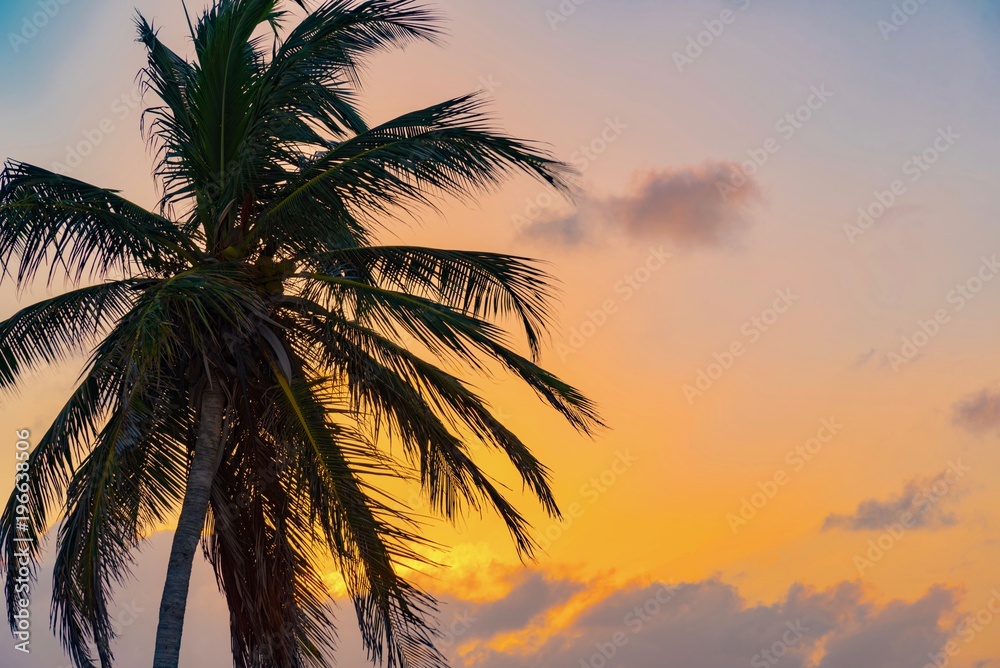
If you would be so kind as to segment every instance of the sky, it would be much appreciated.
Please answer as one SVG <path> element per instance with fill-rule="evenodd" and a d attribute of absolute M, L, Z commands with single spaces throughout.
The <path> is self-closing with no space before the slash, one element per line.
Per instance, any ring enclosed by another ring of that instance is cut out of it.
<path fill-rule="evenodd" d="M 522 565 L 497 519 L 470 517 L 458 527 L 434 526 L 428 534 L 451 548 L 436 555 L 445 567 L 412 574 L 442 599 L 442 647 L 458 668 L 583 667 L 983 668 L 1000 665 L 1000 486 L 1000 349 L 1000 204 L 995 197 L 1000 149 L 1000 5 L 975 0 L 846 0 L 835 3 L 794 0 L 437 0 L 450 32 L 443 46 L 423 45 L 377 57 L 366 75 L 365 114 L 375 122 L 464 93 L 484 89 L 500 124 L 516 136 L 540 140 L 580 171 L 580 193 L 572 203 L 525 179 L 473 204 L 449 203 L 412 225 L 394 224 L 386 241 L 517 253 L 547 260 L 563 287 L 544 364 L 595 398 L 610 427 L 592 439 L 580 437 L 515 383 L 500 377 L 476 381 L 512 427 L 551 468 L 565 521 L 554 522 L 523 498 L 545 553 Z M 156 202 L 134 78 L 144 59 L 131 26 L 134 6 L 158 23 L 167 42 L 186 50 L 181 4 L 172 0 L 6 0 L 0 9 L 0 154 L 115 189 L 150 207 Z M 140 554 L 133 583 L 117 596 L 121 666 L 148 664 L 171 533 L 164 527 Z M 15 429 L 40 434 L 73 386 L 80 366 L 69 363 L 26 378 L 19 396 L 0 399 L 0 492 L 13 481 Z M 196 668 L 228 664 L 226 613 L 207 566 L 196 566 L 181 665 Z M 45 574 L 34 593 L 32 655 L 24 656 L 0 640 L 0 665 L 69 666 L 45 625 L 50 583 Z M 0 317 L 66 286 L 41 284 L 19 296 L 5 283 L 0 286 Z M 350 610 L 343 606 L 341 665 L 362 665 Z M 496 477 L 513 485 L 515 480 L 497 460 Z"/>

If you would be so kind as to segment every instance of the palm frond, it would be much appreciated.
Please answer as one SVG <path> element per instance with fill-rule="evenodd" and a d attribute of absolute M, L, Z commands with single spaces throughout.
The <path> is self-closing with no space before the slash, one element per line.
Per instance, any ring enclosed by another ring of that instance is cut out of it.
<path fill-rule="evenodd" d="M 359 69 L 368 57 L 378 52 L 424 40 L 434 42 L 441 36 L 440 19 L 439 15 L 416 0 L 328 0 L 302 20 L 282 41 L 272 61 L 274 71 L 287 75 L 311 75 L 317 85 L 339 85 L 345 76 L 355 85 L 359 84 Z"/>
<path fill-rule="evenodd" d="M 355 108 L 354 92 L 359 85 L 359 68 L 367 57 L 376 52 L 420 40 L 435 40 L 439 33 L 437 15 L 412 0 L 371 0 L 359 3 L 348 0 L 329 0 L 305 17 L 280 43 L 261 77 L 257 109 L 261 110 L 258 123 L 263 132 L 296 130 L 282 137 L 286 140 L 306 140 L 318 150 L 324 148 L 329 139 L 310 131 L 311 127 L 321 128 L 332 138 L 344 138 L 348 132 L 359 133 L 369 129 Z"/>
<path fill-rule="evenodd" d="M 102 334 L 127 313 L 137 297 L 137 292 L 147 281 L 139 279 L 119 281 L 81 288 L 27 307 L 0 323 L 0 389 L 12 388 L 23 373 L 43 365 L 64 361 L 69 355 L 89 352 Z"/>
<path fill-rule="evenodd" d="M 326 666 L 336 646 L 336 630 L 327 587 L 321 574 L 323 555 L 315 538 L 306 489 L 301 494 L 289 483 L 287 450 L 261 427 L 275 409 L 262 382 L 246 377 L 236 391 L 228 449 L 213 486 L 210 516 L 204 550 L 215 570 L 220 589 L 225 593 L 230 612 L 233 657 L 236 668 L 255 668 L 259 666 Z"/>
<path fill-rule="evenodd" d="M 43 537 L 56 498 L 66 494 L 66 516 L 59 530 L 52 618 L 63 644 L 80 667 L 92 665 L 91 646 L 96 646 L 102 664 L 110 661 L 113 636 L 107 605 L 113 587 L 127 579 L 131 551 L 137 546 L 143 531 L 165 520 L 183 494 L 189 440 L 194 427 L 178 384 L 183 384 L 193 354 L 215 355 L 216 361 L 227 347 L 222 331 L 246 331 L 258 310 L 256 292 L 233 281 L 232 269 L 221 265 L 209 265 L 160 281 L 143 281 L 137 298 L 95 350 L 85 379 L 32 454 L 28 523 L 19 520 L 13 495 L 0 521 L 0 544 L 9 560 L 18 536 Z M 8 570 L 8 603 L 13 593 L 13 572 Z M 77 291 L 111 290 L 115 284 Z M 122 286 L 138 287 L 136 283 L 125 281 Z"/>
<path fill-rule="evenodd" d="M 355 462 L 370 457 L 370 449 L 343 439 L 328 418 L 330 408 L 318 394 L 314 384 L 302 382 L 289 383 L 275 366 L 274 378 L 282 390 L 278 402 L 283 408 L 285 440 L 298 456 L 293 471 L 298 471 L 303 487 L 310 490 L 308 497 L 315 517 L 338 563 L 341 573 L 354 600 L 363 639 L 371 660 L 391 668 L 439 668 L 447 664 L 435 647 L 432 617 L 436 611 L 435 600 L 399 576 L 397 569 L 405 562 L 425 561 L 412 547 L 424 542 L 406 528 L 409 523 L 406 517 L 378 500 L 380 494 L 357 476 L 349 453 L 353 453 Z"/>
<path fill-rule="evenodd" d="M 214 2 L 191 29 L 197 64 L 188 64 L 159 43 L 153 27 L 140 15 L 137 21 L 139 37 L 147 46 L 148 60 L 144 80 L 148 89 L 156 93 L 166 106 L 148 108 L 150 138 L 158 150 L 158 164 L 155 171 L 163 186 L 162 206 L 166 208 L 185 199 L 195 199 L 198 207 L 197 221 L 203 226 L 209 249 L 214 247 L 226 226 L 226 205 L 247 190 L 240 158 L 247 148 L 254 81 L 264 59 L 261 39 L 252 37 L 260 24 L 277 22 L 282 14 L 276 10 L 277 0 L 228 0 Z"/>
<path fill-rule="evenodd" d="M 136 270 L 158 273 L 170 267 L 190 261 L 196 252 L 195 247 L 170 221 L 151 213 L 119 196 L 115 191 L 100 188 L 24 163 L 9 160 L 0 176 L 0 264 L 5 275 L 10 273 L 12 264 L 17 264 L 15 278 L 19 287 L 34 279 L 43 265 L 49 264 L 49 281 L 60 267 L 73 282 L 79 283 L 84 277 L 103 278 L 113 271 L 128 272 Z"/>
<path fill-rule="evenodd" d="M 108 387 L 113 377 L 104 367 L 92 370 L 71 397 L 33 450 L 28 461 L 31 474 L 28 479 L 16 485 L 0 518 L 0 545 L 5 566 L 5 589 L 9 624 L 14 631 L 16 622 L 13 616 L 17 594 L 17 569 L 9 566 L 18 562 L 14 553 L 26 547 L 29 556 L 27 566 L 31 578 L 35 576 L 44 538 L 57 508 L 64 504 L 66 488 L 77 465 L 85 458 L 111 404 Z M 27 540 L 22 544 L 17 542 L 18 537 Z M 24 506 L 24 512 L 18 512 L 18 506 Z"/>
<path fill-rule="evenodd" d="M 148 369 L 134 367 L 115 391 L 121 397 L 110 412 L 111 419 L 97 436 L 95 446 L 78 467 L 67 489 L 66 515 L 59 528 L 53 582 L 52 619 L 64 646 L 78 665 L 92 665 L 91 645 L 95 646 L 102 666 L 111 665 L 113 658 L 114 625 L 109 607 L 114 588 L 127 583 L 136 550 L 145 534 L 168 517 L 183 495 L 187 468 L 187 439 L 191 423 L 183 419 L 186 413 L 168 401 L 178 396 L 153 380 Z"/>
<path fill-rule="evenodd" d="M 434 206 L 433 193 L 467 199 L 492 188 L 514 173 L 525 173 L 563 190 L 570 190 L 571 170 L 534 145 L 510 137 L 492 129 L 489 117 L 482 112 L 483 100 L 476 94 L 444 102 L 400 117 L 336 145 L 306 166 L 261 214 L 251 227 L 249 238 L 274 241 L 292 249 L 334 250 L 343 246 L 341 232 L 349 215 L 369 226 L 381 224 L 380 217 L 398 215 L 403 207 Z"/>
<path fill-rule="evenodd" d="M 465 383 L 376 332 L 311 305 L 307 311 L 300 307 L 301 319 L 297 339 L 303 342 L 303 354 L 316 358 L 323 368 L 329 369 L 337 383 L 343 383 L 349 388 L 356 410 L 372 419 L 377 424 L 387 424 L 391 435 L 398 435 L 411 456 L 418 461 L 422 484 L 433 509 L 453 521 L 468 507 L 480 512 L 487 507 L 497 512 L 504 521 L 521 554 L 530 557 L 535 546 L 523 516 L 507 501 L 469 456 L 467 447 L 450 426 L 465 425 L 474 437 L 499 448 L 507 455 L 524 482 L 551 516 L 558 517 L 559 511 L 549 485 L 549 472 L 531 453 L 524 443 L 494 417 L 483 401 Z"/>
<path fill-rule="evenodd" d="M 208 168 L 195 149 L 196 128 L 189 98 L 189 89 L 195 85 L 196 68 L 159 41 L 155 26 L 138 13 L 136 19 L 138 39 L 147 48 L 147 65 L 139 75 L 143 92 L 155 94 L 163 104 L 146 108 L 142 116 L 142 129 L 157 152 L 158 171 L 164 191 L 161 201 L 162 210 L 189 192 L 189 184 L 184 181 L 184 177 L 191 178 L 196 174 L 209 172 Z"/>
<path fill-rule="evenodd" d="M 302 276 L 312 283 L 304 289 L 308 298 L 315 297 L 332 310 L 349 313 L 361 323 L 393 336 L 403 333 L 413 338 L 438 357 L 463 361 L 475 371 L 486 371 L 482 357 L 492 358 L 531 387 L 539 397 L 563 415 L 574 428 L 588 434 L 603 425 L 595 405 L 578 390 L 511 349 L 503 331 L 491 323 L 423 298 L 366 284 L 349 278 L 314 273 Z"/>
<path fill-rule="evenodd" d="M 447 250 L 410 246 L 375 246 L 339 249 L 325 253 L 314 253 L 297 258 L 306 266 L 311 266 L 321 273 L 347 276 L 362 282 L 420 296 L 479 318 L 491 320 L 512 315 L 520 320 L 534 358 L 539 357 L 542 336 L 549 329 L 553 278 L 527 258 L 485 252 Z"/>

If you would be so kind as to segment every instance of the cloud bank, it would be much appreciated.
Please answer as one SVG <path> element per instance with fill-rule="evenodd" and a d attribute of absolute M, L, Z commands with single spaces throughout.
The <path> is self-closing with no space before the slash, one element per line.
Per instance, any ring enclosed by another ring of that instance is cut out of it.
<path fill-rule="evenodd" d="M 714 579 L 671 587 L 660 584 L 623 589 L 590 605 L 566 627 L 544 635 L 539 643 L 520 647 L 507 641 L 498 644 L 476 643 L 456 665 L 466 668 L 601 668 L 608 665 L 642 668 L 730 668 L 737 666 L 800 668 L 887 668 L 921 666 L 946 643 L 950 633 L 942 622 L 957 604 L 953 592 L 935 587 L 915 602 L 894 601 L 880 608 L 866 599 L 860 583 L 843 583 L 823 592 L 797 585 L 792 587 L 783 600 L 772 605 L 748 604 L 733 587 Z M 525 609 L 521 618 L 537 617 L 539 610 Z"/>
<path fill-rule="evenodd" d="M 873 603 L 860 583 L 844 582 L 822 591 L 794 584 L 779 602 L 767 605 L 745 601 L 736 588 L 717 579 L 676 585 L 654 584 L 610 588 L 607 583 L 505 567 L 502 579 L 513 579 L 509 594 L 495 600 L 475 601 L 452 595 L 443 596 L 441 647 L 456 668 L 607 668 L 621 666 L 640 668 L 731 668 L 735 666 L 798 668 L 910 668 L 926 665 L 928 654 L 938 653 L 955 631 L 946 620 L 953 620 L 958 600 L 951 590 L 935 586 L 913 602 L 896 600 L 884 605 Z M 155 535 L 135 571 L 136 579 L 116 597 L 115 607 L 121 638 L 116 648 L 116 666 L 149 666 L 155 634 L 159 596 L 171 533 Z M 183 668 L 223 668 L 231 664 L 228 639 L 228 616 L 209 568 L 197 558 L 181 660 Z M 0 664 L 31 668 L 68 668 L 70 664 L 45 626 L 50 591 L 46 574 L 33 595 L 34 624 L 30 656 L 15 651 L 11 642 L 0 645 Z M 350 604 L 340 603 L 340 665 L 361 668 L 367 664 Z M 43 566 L 43 574 L 51 573 L 51 557 Z"/>

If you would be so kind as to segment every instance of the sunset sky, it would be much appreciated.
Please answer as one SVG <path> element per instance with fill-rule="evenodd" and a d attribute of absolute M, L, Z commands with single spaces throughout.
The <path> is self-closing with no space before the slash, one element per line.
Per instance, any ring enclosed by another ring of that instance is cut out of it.
<path fill-rule="evenodd" d="M 827 3 L 790 0 L 435 0 L 449 22 L 446 42 L 380 55 L 367 73 L 364 111 L 373 122 L 482 88 L 501 126 L 517 136 L 540 140 L 581 171 L 579 196 L 572 203 L 525 178 L 472 205 L 450 202 L 411 225 L 394 223 L 385 241 L 514 253 L 545 259 L 563 289 L 544 364 L 597 401 L 609 427 L 592 440 L 579 436 L 512 380 L 477 379 L 499 414 L 551 468 L 565 521 L 553 524 L 526 496 L 521 501 L 546 549 L 535 564 L 522 565 L 496 517 L 470 517 L 458 529 L 434 525 L 427 534 L 451 548 L 435 556 L 447 567 L 414 575 L 443 600 L 443 646 L 458 668 L 610 668 L 779 666 L 786 668 L 1000 667 L 1000 401 L 1000 130 L 1000 5 L 991 0 L 845 0 Z M 161 37 L 180 51 L 189 48 L 180 0 L 62 0 L 36 32 L 24 28 L 45 1 L 5 0 L 0 7 L 0 154 L 113 188 L 152 208 L 151 158 L 138 130 L 142 104 L 134 79 L 144 60 L 131 23 L 135 6 L 162 28 Z M 134 585 L 120 593 L 120 666 L 148 665 L 171 533 L 165 527 L 140 555 Z M 40 436 L 76 381 L 80 365 L 68 364 L 27 379 L 19 396 L 0 398 L 0 492 L 11 489 L 16 429 Z M 230 661 L 226 608 L 199 554 L 186 625 L 181 666 L 226 666 Z M 51 564 L 35 591 L 33 652 L 28 658 L 0 642 L 0 665 L 69 666 L 47 628 Z M 19 296 L 7 281 L 0 288 L 0 317 L 65 286 L 39 286 Z M 341 605 L 342 666 L 362 665 L 350 605 Z M 490 471 L 516 489 L 516 478 L 498 457 Z M 331 593 L 343 591 L 331 572 Z"/>

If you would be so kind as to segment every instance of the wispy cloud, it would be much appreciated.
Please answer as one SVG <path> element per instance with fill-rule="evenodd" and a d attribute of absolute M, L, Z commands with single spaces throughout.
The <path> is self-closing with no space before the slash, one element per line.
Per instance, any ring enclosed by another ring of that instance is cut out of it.
<path fill-rule="evenodd" d="M 984 389 L 976 393 L 966 397 L 954 405 L 952 423 L 973 433 L 979 434 L 996 431 L 1000 431 L 1000 390 Z"/>
<path fill-rule="evenodd" d="M 935 530 L 951 527 L 957 523 L 957 517 L 944 509 L 947 504 L 959 495 L 954 491 L 950 476 L 951 470 L 934 477 L 914 480 L 907 483 L 901 492 L 885 500 L 868 499 L 861 502 L 853 514 L 845 515 L 830 514 L 824 521 L 823 530 L 842 529 L 853 531 L 882 531 L 887 526 L 905 521 L 909 529 Z"/>
<path fill-rule="evenodd" d="M 876 354 L 877 350 L 876 348 L 871 348 L 864 353 L 860 354 L 853 363 L 852 368 L 859 369 L 865 366 L 873 357 Z"/>
<path fill-rule="evenodd" d="M 741 187 L 723 196 L 719 183 L 730 183 L 738 175 L 743 176 L 736 162 L 711 162 L 703 165 L 671 169 L 641 171 L 634 174 L 627 192 L 621 195 L 606 197 L 584 197 L 575 212 L 564 216 L 542 220 L 524 230 L 528 236 L 566 245 L 573 245 L 598 240 L 608 234 L 621 234 L 629 237 L 670 241 L 679 247 L 731 247 L 737 245 L 743 233 L 752 223 L 751 212 L 761 199 L 761 190 L 752 177 Z"/>

